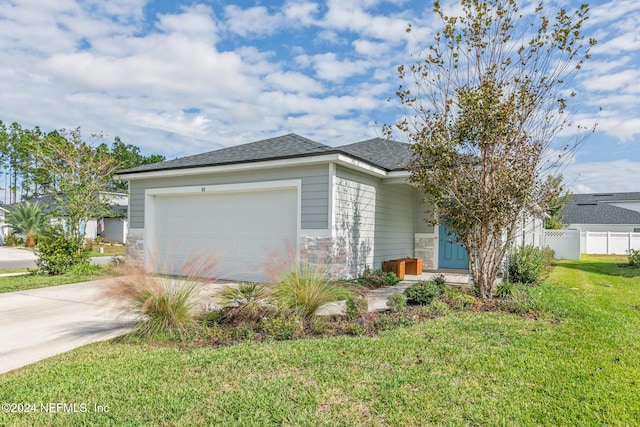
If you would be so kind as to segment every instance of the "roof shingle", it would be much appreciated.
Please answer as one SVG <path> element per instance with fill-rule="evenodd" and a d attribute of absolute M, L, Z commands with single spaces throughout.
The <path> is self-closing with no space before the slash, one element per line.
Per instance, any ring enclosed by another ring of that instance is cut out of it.
<path fill-rule="evenodd" d="M 562 210 L 564 224 L 640 224 L 640 213 L 633 210 L 611 205 L 610 203 L 625 201 L 640 201 L 640 192 L 629 192 L 627 193 L 607 193 L 585 194 L 575 194 L 571 195 L 571 202 Z"/>
<path fill-rule="evenodd" d="M 323 154 L 338 153 L 347 155 L 388 171 L 404 170 L 411 156 L 411 149 L 409 144 L 377 138 L 339 147 L 331 147 L 291 133 L 286 135 L 217 150 L 205 153 L 119 171 L 118 174 L 132 174 L 146 172 L 245 163 L 272 160 L 304 157 Z"/>

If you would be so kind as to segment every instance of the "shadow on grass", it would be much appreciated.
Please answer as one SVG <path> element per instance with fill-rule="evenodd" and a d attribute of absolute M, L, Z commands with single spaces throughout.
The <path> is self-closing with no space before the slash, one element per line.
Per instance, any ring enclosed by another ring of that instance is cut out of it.
<path fill-rule="evenodd" d="M 573 269 L 585 272 L 613 276 L 632 278 L 640 277 L 640 268 L 636 267 L 631 267 L 618 258 L 609 260 L 603 259 L 584 259 L 580 261 L 570 261 L 566 260 L 556 263 L 558 267 Z"/>

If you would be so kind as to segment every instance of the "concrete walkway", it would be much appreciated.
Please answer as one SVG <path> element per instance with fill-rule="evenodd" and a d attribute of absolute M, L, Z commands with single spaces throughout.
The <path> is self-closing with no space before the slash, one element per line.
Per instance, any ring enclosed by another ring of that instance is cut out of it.
<path fill-rule="evenodd" d="M 394 286 L 380 288 L 371 290 L 367 295 L 368 312 L 380 311 L 384 311 L 388 309 L 387 302 L 388 297 L 395 293 L 401 293 L 407 288 L 417 281 L 426 280 L 432 280 L 441 275 L 445 276 L 445 279 L 448 284 L 456 286 L 471 286 L 469 274 L 467 271 L 454 271 L 441 270 L 433 272 L 424 272 L 420 275 L 405 275 L 405 278 L 398 284 Z"/>
<path fill-rule="evenodd" d="M 96 281 L 0 294 L 0 373 L 4 373 L 69 350 L 94 342 L 106 340 L 128 333 L 135 323 L 130 319 L 119 317 L 112 303 L 104 299 L 101 295 L 102 290 L 109 284 L 112 278 Z"/>

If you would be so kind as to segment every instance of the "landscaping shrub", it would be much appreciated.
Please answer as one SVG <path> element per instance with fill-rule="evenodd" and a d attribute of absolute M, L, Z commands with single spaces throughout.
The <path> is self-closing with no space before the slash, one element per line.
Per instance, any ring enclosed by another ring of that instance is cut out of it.
<path fill-rule="evenodd" d="M 142 265 L 127 265 L 124 269 L 125 276 L 116 278 L 110 286 L 105 291 L 105 296 L 115 300 L 126 312 L 135 316 L 138 320 L 136 331 L 144 337 L 152 337 L 158 335 L 172 336 L 176 334 L 182 336 L 190 329 L 197 325 L 196 318 L 196 308 L 200 300 L 201 277 L 212 277 L 217 265 L 215 258 L 205 253 L 189 257 L 178 277 L 167 275 L 155 275 L 147 272 Z M 212 320 L 205 319 L 201 323 L 207 323 Z"/>
<path fill-rule="evenodd" d="M 88 264 L 89 253 L 87 249 L 83 247 L 79 239 L 66 236 L 64 232 L 59 228 L 53 228 L 40 238 L 35 252 L 38 258 L 36 261 L 37 269 L 37 273 L 45 275 L 56 275 L 63 274 L 69 270 L 72 266 L 80 264 Z"/>
<path fill-rule="evenodd" d="M 194 282 L 184 282 L 180 280 L 168 277 L 159 277 L 147 276 L 137 279 L 124 278 L 116 281 L 116 285 L 111 290 L 111 295 L 116 297 L 122 301 L 130 313 L 138 316 L 139 322 L 136 329 L 141 335 L 150 337 L 156 335 L 169 335 L 173 333 L 180 333 L 195 325 L 193 310 L 197 304 L 198 284 Z"/>
<path fill-rule="evenodd" d="M 628 264 L 629 266 L 640 267 L 640 250 L 629 249 L 628 254 Z"/>
<path fill-rule="evenodd" d="M 18 246 L 22 246 L 25 244 L 25 240 L 14 232 L 10 232 L 5 238 L 4 241 L 4 245 L 7 246 L 11 246 L 13 247 Z"/>
<path fill-rule="evenodd" d="M 390 295 L 387 300 L 387 305 L 389 309 L 393 312 L 400 312 L 406 307 L 407 303 L 407 297 L 402 293 L 398 292 Z"/>
<path fill-rule="evenodd" d="M 271 300 L 275 305 L 281 309 L 298 313 L 306 320 L 312 319 L 320 306 L 326 303 L 342 300 L 348 300 L 352 293 L 343 286 L 336 283 L 324 268 L 318 265 L 312 266 L 306 262 L 300 265 L 294 264 L 293 268 L 283 274 L 276 285 Z"/>
<path fill-rule="evenodd" d="M 510 296 L 499 300 L 498 307 L 500 310 L 516 314 L 523 315 L 539 314 L 545 311 L 544 307 L 532 297 L 529 292 L 530 288 L 519 284 L 521 285 L 514 285 Z"/>
<path fill-rule="evenodd" d="M 346 333 L 353 336 L 363 336 L 367 334 L 367 330 L 366 326 L 362 323 L 357 322 L 355 323 L 350 323 L 347 329 Z"/>
<path fill-rule="evenodd" d="M 509 281 L 516 283 L 532 284 L 537 283 L 542 279 L 545 269 L 549 264 L 548 251 L 546 254 L 541 250 L 529 245 L 525 245 L 509 251 L 508 264 L 508 277 Z"/>
<path fill-rule="evenodd" d="M 256 323 L 242 323 L 233 328 L 232 337 L 234 340 L 239 341 L 252 340 L 256 335 Z"/>
<path fill-rule="evenodd" d="M 406 289 L 404 293 L 407 299 L 407 303 L 417 305 L 425 305 L 430 304 L 433 300 L 441 295 L 442 291 L 436 283 L 432 281 L 419 281 Z"/>
<path fill-rule="evenodd" d="M 47 215 L 45 213 L 45 206 L 37 201 L 34 203 L 27 201 L 22 203 L 16 204 L 9 207 L 9 213 L 6 218 L 7 223 L 13 232 L 24 235 L 25 237 L 25 246 L 30 247 L 34 246 L 38 237 L 47 229 L 48 223 Z"/>
<path fill-rule="evenodd" d="M 445 294 L 446 298 L 446 302 L 451 309 L 461 311 L 469 310 L 476 306 L 479 302 L 477 298 L 471 295 L 456 290 L 452 290 Z"/>
<path fill-rule="evenodd" d="M 346 301 L 346 315 L 347 319 L 353 320 L 358 318 L 360 314 L 360 310 L 358 306 L 354 300 L 353 297 L 349 297 Z"/>
<path fill-rule="evenodd" d="M 383 313 L 374 319 L 372 326 L 375 331 L 385 331 L 393 329 L 400 327 L 406 327 L 414 325 L 415 321 L 409 317 L 404 316 L 398 313 Z"/>
<path fill-rule="evenodd" d="M 237 321 L 245 321 L 258 320 L 263 317 L 273 314 L 275 310 L 274 306 L 267 305 L 267 300 L 270 294 L 269 289 L 262 285 L 255 283 L 241 283 L 236 287 L 226 286 L 218 293 L 215 296 L 223 300 L 219 303 L 224 307 L 222 311 L 223 316 L 228 320 Z"/>
<path fill-rule="evenodd" d="M 504 282 L 499 284 L 498 284 L 495 291 L 495 296 L 499 298 L 503 298 L 507 297 L 511 295 L 513 291 L 513 284 L 509 282 Z"/>
<path fill-rule="evenodd" d="M 402 280 L 396 274 L 392 272 L 384 272 L 380 269 L 372 271 L 367 268 L 355 281 L 360 285 L 372 289 L 389 286 L 393 286 L 397 284 Z"/>
<path fill-rule="evenodd" d="M 276 340 L 289 340 L 300 337 L 304 331 L 304 323 L 301 317 L 295 314 L 282 313 L 282 315 L 263 318 L 261 321 L 261 327 L 264 334 Z"/>
<path fill-rule="evenodd" d="M 447 289 L 447 285 L 446 278 L 444 275 L 441 274 L 439 275 L 433 279 L 433 282 L 440 288 L 441 292 L 443 292 Z"/>
<path fill-rule="evenodd" d="M 220 309 L 216 308 L 207 308 L 201 312 L 198 318 L 202 327 L 219 327 L 223 322 L 224 324 L 225 317 Z"/>

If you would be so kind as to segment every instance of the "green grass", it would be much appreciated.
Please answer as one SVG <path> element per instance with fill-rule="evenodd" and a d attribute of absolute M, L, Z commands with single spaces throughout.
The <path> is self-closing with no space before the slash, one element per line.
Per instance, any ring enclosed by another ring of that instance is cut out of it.
<path fill-rule="evenodd" d="M 34 274 L 4 277 L 0 277 L 0 293 L 19 291 L 62 285 L 100 279 L 113 276 L 119 274 L 113 266 L 109 265 L 96 265 L 87 267 L 85 271 L 81 272 L 77 272 L 71 271 L 65 274 L 56 276 L 45 276 Z"/>
<path fill-rule="evenodd" d="M 186 349 L 139 344 L 105 343 L 91 345 L 0 377 L 0 402 L 85 403 L 90 410 L 94 404 L 108 406 L 108 413 L 0 414 L 0 424 L 25 425 L 367 425 L 421 426 L 426 425 L 548 425 L 561 426 L 638 425 L 640 421 L 640 280 L 639 270 L 617 268 L 618 259 L 586 256 L 581 262 L 561 261 L 542 285 L 533 290 L 534 298 L 549 309 L 546 320 L 533 320 L 503 313 L 481 312 L 454 313 L 410 327 L 393 330 L 377 337 L 338 338 L 242 344 L 213 350 L 208 348 Z"/>
<path fill-rule="evenodd" d="M 92 245 L 90 253 L 89 251 L 89 256 L 93 257 L 108 256 L 116 256 L 120 255 L 124 256 L 126 252 L 126 247 L 122 245 Z M 103 254 L 98 250 L 101 248 L 103 249 Z"/>

